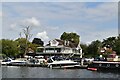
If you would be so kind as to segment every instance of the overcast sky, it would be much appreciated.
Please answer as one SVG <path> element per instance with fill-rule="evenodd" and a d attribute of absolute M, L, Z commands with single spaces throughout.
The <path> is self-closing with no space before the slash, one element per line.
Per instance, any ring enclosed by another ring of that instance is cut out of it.
<path fill-rule="evenodd" d="M 2 38 L 9 39 L 16 39 L 19 37 L 19 33 L 22 32 L 23 32 L 23 26 L 28 26 L 28 25 L 32 26 L 31 32 L 33 35 L 31 39 L 31 40 L 36 37 L 41 39 L 46 42 L 52 39 L 59 38 L 63 32 L 74 32 L 80 35 L 80 39 L 82 43 L 90 43 L 91 41 L 98 40 L 102 40 L 108 37 L 113 36 L 117 36 L 118 34 L 118 3 L 116 2 L 4 2 L 6 3 L 2 3 L 2 12 L 0 12 L 0 17 L 2 17 Z"/>

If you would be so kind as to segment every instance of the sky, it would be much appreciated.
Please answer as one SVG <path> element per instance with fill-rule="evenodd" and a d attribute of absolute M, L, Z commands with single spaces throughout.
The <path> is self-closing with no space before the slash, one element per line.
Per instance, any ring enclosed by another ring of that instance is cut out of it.
<path fill-rule="evenodd" d="M 88 44 L 93 41 L 96 40 L 102 40 L 112 36 L 117 36 L 118 34 L 118 3 L 116 2 L 3 2 L 2 5 L 2 11 L 0 11 L 0 17 L 2 17 L 2 20 L 0 21 L 2 28 L 2 35 L 0 38 L 8 39 L 12 39 L 14 40 L 18 38 L 21 31 L 24 38 L 23 31 L 24 27 L 27 26 L 31 26 L 31 32 L 33 35 L 31 39 L 31 42 L 33 38 L 40 38 L 47 43 L 50 40 L 57 38 L 59 39 L 62 33 L 65 32 L 74 32 L 80 35 L 80 39 L 81 43 L 85 43 Z"/>

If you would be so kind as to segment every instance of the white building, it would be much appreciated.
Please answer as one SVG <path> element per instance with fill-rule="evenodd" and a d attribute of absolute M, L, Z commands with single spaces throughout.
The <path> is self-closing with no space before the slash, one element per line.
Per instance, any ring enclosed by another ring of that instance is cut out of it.
<path fill-rule="evenodd" d="M 70 41 L 65 41 L 57 39 L 55 39 L 48 42 L 50 43 L 43 47 L 38 47 L 37 49 L 37 53 L 35 54 L 48 55 L 52 55 L 50 56 L 55 55 L 67 55 L 71 56 L 76 55 L 81 56 L 82 54 L 82 48 L 80 47 L 80 43 L 78 44 L 76 44 Z"/>

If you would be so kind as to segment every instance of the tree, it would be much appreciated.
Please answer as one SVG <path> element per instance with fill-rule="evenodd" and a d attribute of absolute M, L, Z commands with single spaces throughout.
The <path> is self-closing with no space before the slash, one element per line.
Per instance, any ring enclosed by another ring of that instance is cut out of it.
<path fill-rule="evenodd" d="M 2 40 L 0 40 L 0 55 L 2 52 Z"/>
<path fill-rule="evenodd" d="M 106 39 L 104 39 L 102 43 L 103 45 L 103 47 L 107 47 L 112 48 L 113 51 L 117 51 L 115 52 L 120 55 L 120 37 L 119 36 L 117 37 L 110 37 Z M 112 52 L 111 51 L 111 53 L 112 53 Z"/>
<path fill-rule="evenodd" d="M 32 34 L 30 32 L 30 26 L 26 26 L 23 30 L 25 37 L 25 48 L 24 55 L 26 55 L 28 46 L 28 42 L 29 40 L 32 36 Z M 20 35 L 21 37 L 21 34 Z"/>
<path fill-rule="evenodd" d="M 88 54 L 94 57 L 98 55 L 100 51 L 99 51 L 102 45 L 101 41 L 97 40 L 95 41 L 94 41 L 88 46 L 87 50 Z"/>
<path fill-rule="evenodd" d="M 106 45 L 106 48 L 109 44 L 109 47 L 114 47 L 115 42 L 116 38 L 117 37 L 110 37 L 108 38 L 103 40 L 102 45 L 103 43 L 103 47 L 105 47 Z"/>
<path fill-rule="evenodd" d="M 36 45 L 43 46 L 44 44 L 44 42 L 39 38 L 34 38 L 32 42 L 34 44 L 38 44 Z"/>
<path fill-rule="evenodd" d="M 22 56 L 24 56 L 25 51 L 26 47 L 26 39 L 24 38 L 19 38 L 15 40 L 18 44 L 19 50 L 19 54 Z M 27 41 L 27 45 L 31 42 Z"/>
<path fill-rule="evenodd" d="M 4 54 L 9 57 L 17 56 L 19 53 L 18 43 L 15 41 L 6 39 L 2 39 L 2 54 Z"/>
<path fill-rule="evenodd" d="M 79 39 L 80 36 L 75 33 L 71 32 L 72 33 L 68 33 L 64 32 L 61 36 L 60 38 L 61 40 L 72 41 L 74 43 L 78 44 L 80 40 Z"/>
<path fill-rule="evenodd" d="M 15 40 L 18 44 L 19 49 L 19 53 L 23 58 L 24 56 L 24 55 L 26 47 L 25 48 L 26 43 L 26 39 L 24 38 L 19 38 Z M 36 48 L 40 45 L 34 44 L 30 43 L 32 42 L 27 41 L 27 47 L 26 54 L 29 47 L 30 48 L 35 51 L 36 51 Z"/>
<path fill-rule="evenodd" d="M 80 44 L 81 47 L 84 54 L 84 55 L 88 55 L 87 48 L 89 47 L 85 44 Z"/>
<path fill-rule="evenodd" d="M 35 54 L 36 52 L 36 50 L 39 45 L 38 44 L 34 44 L 30 43 L 28 44 L 28 48 L 31 48 L 34 52 Z"/>
<path fill-rule="evenodd" d="M 113 50 L 116 51 L 117 54 L 120 55 L 120 37 L 116 38 L 114 45 Z"/>

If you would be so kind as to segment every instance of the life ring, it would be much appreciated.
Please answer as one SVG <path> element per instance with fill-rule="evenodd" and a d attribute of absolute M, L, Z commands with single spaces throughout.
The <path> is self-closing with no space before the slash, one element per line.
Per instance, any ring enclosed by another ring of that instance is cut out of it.
<path fill-rule="evenodd" d="M 107 64 L 107 67 L 110 67 L 110 64 Z"/>
<path fill-rule="evenodd" d="M 119 64 L 114 65 L 117 67 L 119 67 Z"/>

